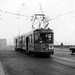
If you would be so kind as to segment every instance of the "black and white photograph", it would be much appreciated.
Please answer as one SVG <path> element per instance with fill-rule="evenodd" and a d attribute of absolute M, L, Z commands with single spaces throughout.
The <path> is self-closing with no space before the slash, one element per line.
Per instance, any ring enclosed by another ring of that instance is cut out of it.
<path fill-rule="evenodd" d="M 75 75 L 75 1 L 73 0 L 0 0 L 0 75 Z"/>

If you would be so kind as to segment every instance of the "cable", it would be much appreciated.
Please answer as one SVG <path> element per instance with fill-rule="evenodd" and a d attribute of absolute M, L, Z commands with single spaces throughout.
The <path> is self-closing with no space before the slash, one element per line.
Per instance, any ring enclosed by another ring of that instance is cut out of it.
<path fill-rule="evenodd" d="M 39 4 L 42 15 L 43 13 L 43 12 L 41 4 Z"/>
<path fill-rule="evenodd" d="M 66 15 L 70 13 L 73 13 L 71 12 L 75 10 L 72 10 L 72 11 L 65 13 L 61 15 L 59 13 L 59 16 L 54 18 L 48 20 L 53 20 Z"/>
<path fill-rule="evenodd" d="M 59 45 L 57 42 L 57 41 L 54 40 L 57 45 Z"/>
<path fill-rule="evenodd" d="M 44 12 L 46 12 L 51 9 L 63 2 L 65 0 L 63 0 L 61 1 L 49 9 Z"/>
<path fill-rule="evenodd" d="M 6 11 L 4 11 L 0 9 L 0 13 L 1 12 L 14 15 L 26 17 L 30 17 L 32 16 L 23 15 L 18 13 L 14 13 Z"/>

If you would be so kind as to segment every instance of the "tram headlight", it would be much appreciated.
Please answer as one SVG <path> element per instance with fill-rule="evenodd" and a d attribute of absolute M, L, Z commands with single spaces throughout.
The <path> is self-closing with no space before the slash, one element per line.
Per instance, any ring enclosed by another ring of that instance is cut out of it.
<path fill-rule="evenodd" d="M 42 43 L 42 41 L 38 42 L 41 43 Z"/>
<path fill-rule="evenodd" d="M 49 49 L 53 49 L 53 46 L 49 46 Z"/>
<path fill-rule="evenodd" d="M 51 49 L 50 46 L 49 49 Z"/>
<path fill-rule="evenodd" d="M 53 50 L 53 45 L 52 48 Z"/>

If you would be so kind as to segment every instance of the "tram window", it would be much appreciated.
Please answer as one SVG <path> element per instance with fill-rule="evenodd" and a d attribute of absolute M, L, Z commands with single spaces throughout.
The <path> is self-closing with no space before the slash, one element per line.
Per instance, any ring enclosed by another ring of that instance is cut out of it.
<path fill-rule="evenodd" d="M 40 33 L 40 41 L 43 43 L 53 43 L 53 34 L 51 33 Z"/>
<path fill-rule="evenodd" d="M 23 35 L 23 44 L 25 41 L 25 37 Z"/>
<path fill-rule="evenodd" d="M 38 34 L 35 34 L 35 42 L 38 43 Z"/>
<path fill-rule="evenodd" d="M 31 36 L 31 44 L 32 42 L 32 34 Z"/>
<path fill-rule="evenodd" d="M 34 34 L 32 34 L 32 43 L 34 43 Z"/>
<path fill-rule="evenodd" d="M 25 37 L 26 38 L 24 35 L 24 44 L 26 41 Z"/>
<path fill-rule="evenodd" d="M 28 37 L 29 43 L 31 43 L 31 36 Z"/>
<path fill-rule="evenodd" d="M 31 44 L 32 42 L 32 35 L 29 36 L 30 42 Z"/>

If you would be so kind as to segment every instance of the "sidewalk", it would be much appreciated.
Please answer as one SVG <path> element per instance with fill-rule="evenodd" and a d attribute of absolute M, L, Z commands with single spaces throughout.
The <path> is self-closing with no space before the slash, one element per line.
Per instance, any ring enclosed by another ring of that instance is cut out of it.
<path fill-rule="evenodd" d="M 1 60 L 0 61 L 0 75 L 5 75 L 2 65 Z"/>

